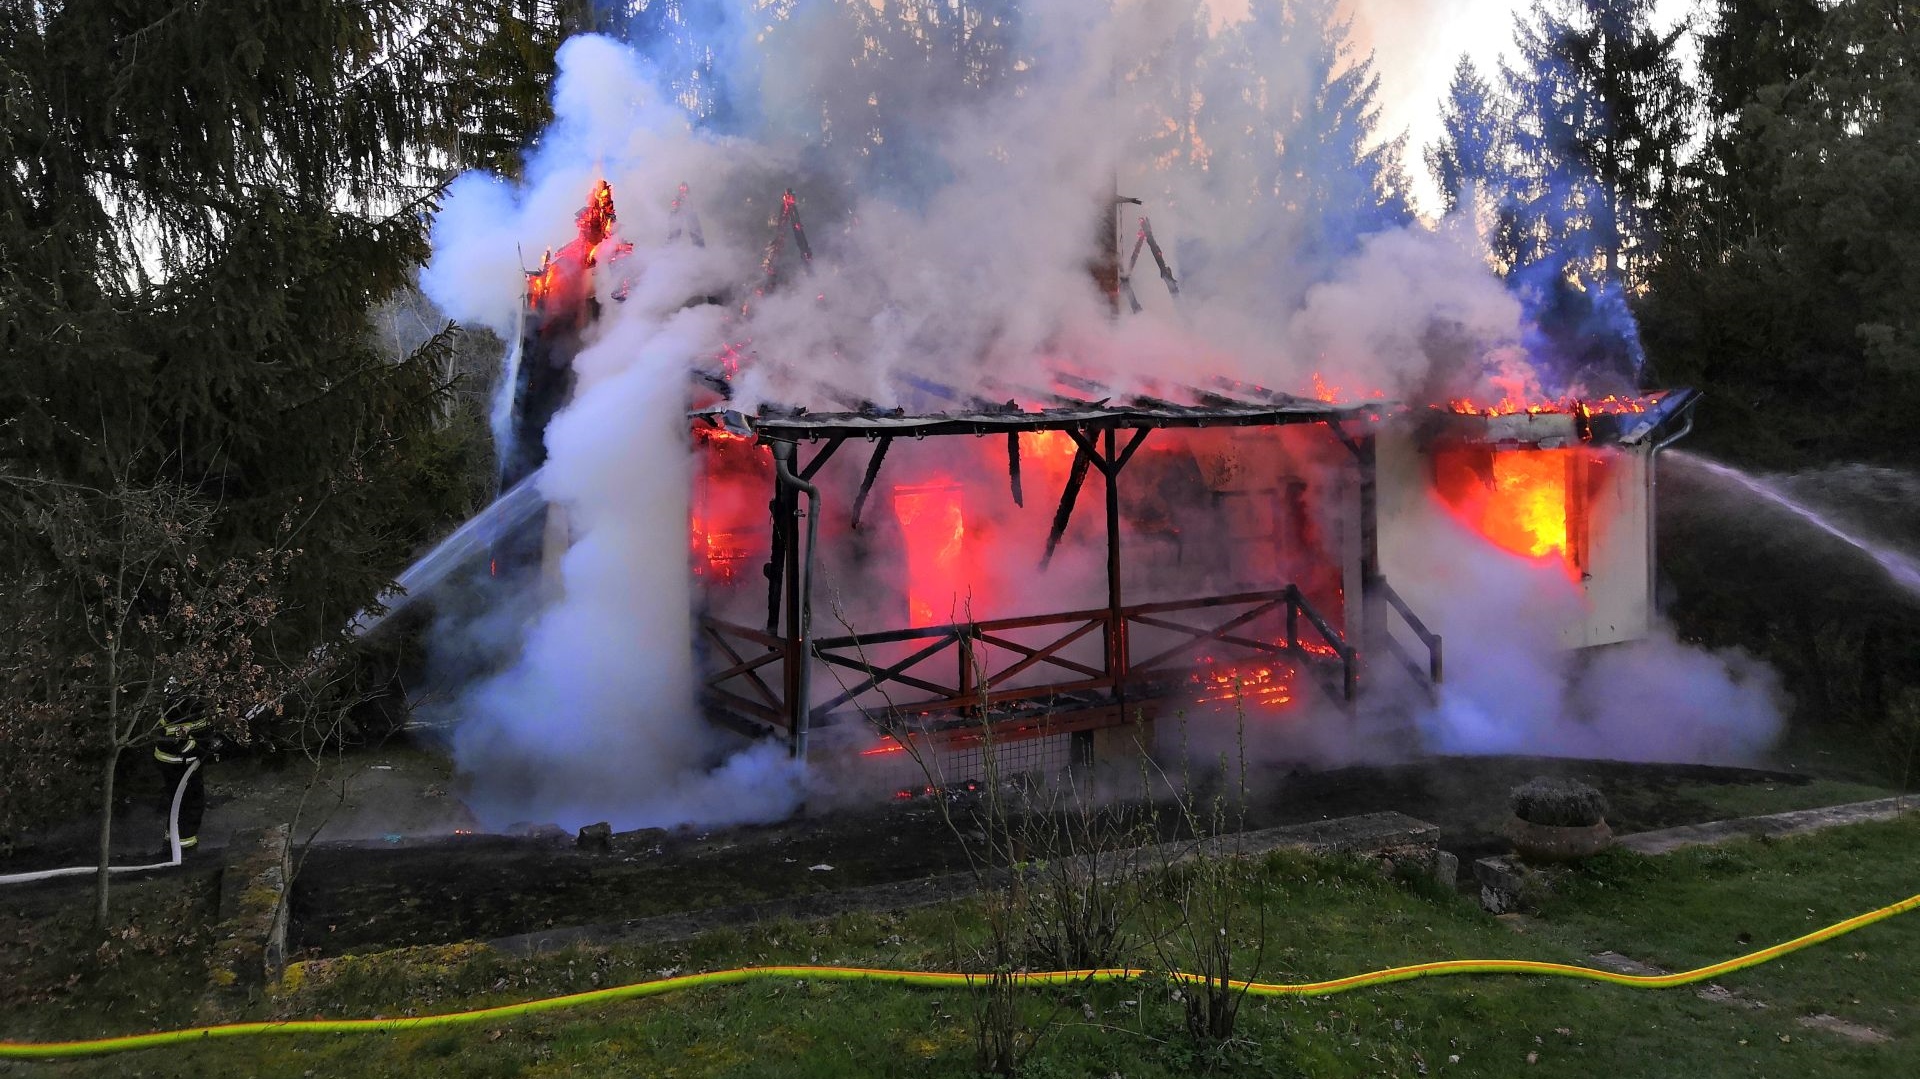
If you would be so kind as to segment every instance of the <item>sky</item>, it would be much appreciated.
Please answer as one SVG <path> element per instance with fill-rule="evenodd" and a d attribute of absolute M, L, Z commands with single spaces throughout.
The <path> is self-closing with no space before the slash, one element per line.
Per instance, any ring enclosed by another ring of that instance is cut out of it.
<path fill-rule="evenodd" d="M 1514 14 L 1528 7 L 1532 0 L 1345 0 L 1353 17 L 1356 43 L 1373 49 L 1381 84 L 1382 109 L 1381 134 L 1390 138 L 1405 130 L 1409 135 L 1407 162 L 1417 209 L 1424 214 L 1437 211 L 1437 190 L 1424 164 L 1423 148 L 1439 137 L 1439 106 L 1459 56 L 1466 52 L 1489 78 L 1497 72 L 1500 57 L 1512 49 Z M 1655 23 L 1665 29 L 1694 14 L 1700 6 L 1695 0 L 1655 0 Z M 1233 6 L 1236 0 L 1214 0 L 1216 9 Z"/>

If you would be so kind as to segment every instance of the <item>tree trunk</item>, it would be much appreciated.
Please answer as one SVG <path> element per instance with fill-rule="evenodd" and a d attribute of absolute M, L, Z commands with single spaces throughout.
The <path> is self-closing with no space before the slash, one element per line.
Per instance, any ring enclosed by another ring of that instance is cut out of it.
<path fill-rule="evenodd" d="M 123 747 L 116 741 L 109 750 L 103 776 L 100 808 L 98 861 L 95 886 L 95 907 L 94 920 L 96 929 L 105 932 L 109 916 L 109 889 L 112 829 L 117 762 Z"/>

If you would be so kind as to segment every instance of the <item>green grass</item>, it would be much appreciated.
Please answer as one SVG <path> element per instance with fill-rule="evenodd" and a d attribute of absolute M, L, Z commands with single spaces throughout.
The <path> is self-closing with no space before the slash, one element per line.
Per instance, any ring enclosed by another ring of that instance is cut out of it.
<path fill-rule="evenodd" d="M 1864 803 L 1898 795 L 1894 788 L 1840 779 L 1813 779 L 1804 783 L 1677 783 L 1668 787 L 1635 787 L 1620 782 L 1606 793 L 1614 808 L 1609 816 L 1629 823 L 1646 816 L 1705 822 L 1851 803 Z"/>
<path fill-rule="evenodd" d="M 1239 1043 L 1216 1049 L 1185 1035 L 1182 1006 L 1165 986 L 1134 985 L 1023 996 L 1024 1021 L 1044 1032 L 1025 1072 L 1033 1076 L 1328 1075 L 1878 1076 L 1920 1073 L 1920 1016 L 1911 1005 L 1920 986 L 1920 914 L 1910 915 L 1727 980 L 1762 1010 L 1702 998 L 1692 990 L 1647 991 L 1543 978 L 1426 980 L 1319 1000 L 1244 1004 Z M 1281 855 L 1257 864 L 1239 884 L 1235 941 L 1251 960 L 1257 907 L 1265 906 L 1263 979 L 1306 980 L 1443 957 L 1518 957 L 1580 962 L 1604 948 L 1673 969 L 1714 961 L 1787 938 L 1920 891 L 1912 853 L 1920 843 L 1920 817 L 1771 842 L 1748 842 L 1649 859 L 1615 851 L 1564 877 L 1526 933 L 1516 933 L 1459 896 L 1387 881 L 1362 863 Z M 277 1076 L 333 1075 L 958 1076 L 972 1074 L 976 999 L 963 993 L 783 981 L 709 990 L 484 1026 L 393 1035 L 253 1039 L 71 1063 L 15 1065 L 20 1075 Z M 745 963 L 813 962 L 951 969 L 982 935 L 977 905 L 961 903 L 916 912 L 744 927 L 679 946 L 584 948 L 526 959 L 488 952 L 419 951 L 346 962 L 248 1016 L 369 1016 L 454 1010 Z M 7 1038 L 119 1032 L 168 1022 L 176 1007 L 136 1009 L 125 986 L 96 1002 L 91 974 L 69 993 L 18 1001 L 3 1024 Z M 1799 1025 L 1799 1016 L 1827 1012 L 1890 1034 L 1891 1044 L 1861 1045 Z M 199 984 L 189 962 L 167 955 L 138 968 L 191 1002 Z"/>
<path fill-rule="evenodd" d="M 1826 779 L 1816 779 L 1805 783 L 1683 783 L 1661 793 L 1662 797 L 1687 802 L 1688 816 L 1701 821 L 1731 819 L 1880 799 L 1899 794 L 1897 790 L 1868 783 Z M 1612 797 L 1630 804 L 1642 797 L 1653 797 L 1652 792 L 1615 792 Z"/>
<path fill-rule="evenodd" d="M 1896 791 L 1920 789 L 1920 759 L 1915 758 L 1915 745 L 1899 731 L 1847 723 L 1825 723 L 1808 720 L 1792 722 L 1769 754 L 1777 767 L 1821 778 L 1884 786 Z"/>

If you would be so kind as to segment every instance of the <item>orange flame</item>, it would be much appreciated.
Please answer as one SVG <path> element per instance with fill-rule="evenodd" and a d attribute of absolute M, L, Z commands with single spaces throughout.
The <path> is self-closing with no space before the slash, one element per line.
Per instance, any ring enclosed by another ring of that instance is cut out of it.
<path fill-rule="evenodd" d="M 1022 432 L 1019 436 L 1022 457 L 1035 483 L 1057 490 L 1068 474 L 1078 448 L 1071 437 L 1063 430 Z"/>
<path fill-rule="evenodd" d="M 1643 413 L 1647 410 L 1648 402 L 1640 398 L 1609 395 L 1602 398 L 1587 400 L 1568 398 L 1552 401 L 1523 401 L 1506 395 L 1494 403 L 1483 405 L 1466 398 L 1450 399 L 1445 407 L 1452 412 L 1466 415 L 1495 416 L 1525 413 L 1533 415 L 1567 413 L 1582 415 Z"/>
<path fill-rule="evenodd" d="M 730 584 L 739 578 L 742 568 L 757 555 L 764 555 L 764 487 L 770 482 L 771 450 L 755 436 L 704 423 L 694 423 L 690 432 L 699 451 L 689 515 L 689 539 L 693 574 L 719 584 Z"/>
<path fill-rule="evenodd" d="M 617 218 L 610 184 L 603 179 L 597 182 L 585 206 L 576 215 L 577 236 L 556 254 L 551 248 L 544 252 L 540 269 L 528 272 L 528 302 L 537 311 L 545 311 L 551 302 L 564 313 L 575 313 L 592 290 L 591 271 L 605 257 L 609 262 L 633 251 L 632 243 L 609 242 Z"/>
<path fill-rule="evenodd" d="M 1327 382 L 1322 373 L 1316 371 L 1311 374 L 1312 397 L 1330 404 L 1336 404 L 1348 399 L 1349 395 L 1345 387 Z M 1380 389 L 1372 389 L 1364 391 L 1357 391 L 1357 396 L 1375 400 L 1385 399 L 1385 391 Z"/>
<path fill-rule="evenodd" d="M 901 485 L 894 488 L 894 511 L 902 531 L 906 556 L 909 626 L 918 627 L 945 623 L 952 604 L 964 591 L 963 559 L 966 530 L 960 485 L 949 481 L 918 485 Z"/>
<path fill-rule="evenodd" d="M 1503 549 L 1528 557 L 1560 559 L 1574 572 L 1569 553 L 1569 524 L 1568 513 L 1570 449 L 1538 449 L 1495 452 L 1487 455 L 1487 472 L 1475 471 L 1464 453 L 1442 453 L 1435 458 L 1437 491 L 1454 515 Z"/>
<path fill-rule="evenodd" d="M 1567 481 L 1565 451 L 1519 451 L 1494 454 L 1494 496 L 1482 521 L 1483 530 L 1500 545 L 1531 556 L 1566 555 L 1568 540 L 1566 503 Z"/>
<path fill-rule="evenodd" d="M 597 184 L 589 198 L 588 204 L 580 213 L 577 219 L 580 239 L 589 250 L 588 258 L 591 263 L 592 250 L 600 245 L 611 233 L 616 217 L 610 183 L 602 178 Z"/>
<path fill-rule="evenodd" d="M 754 435 L 737 433 L 724 427 L 701 424 L 693 427 L 694 438 L 703 444 L 733 445 L 743 443 L 753 443 L 757 441 Z"/>

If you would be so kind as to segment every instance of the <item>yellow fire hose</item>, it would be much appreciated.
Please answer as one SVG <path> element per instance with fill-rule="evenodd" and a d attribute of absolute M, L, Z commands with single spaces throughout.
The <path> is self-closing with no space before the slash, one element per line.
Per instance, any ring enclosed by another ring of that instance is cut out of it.
<path fill-rule="evenodd" d="M 392 1032 L 494 1021 L 556 1010 L 656 996 L 681 990 L 767 980 L 871 981 L 913 987 L 969 987 L 990 981 L 990 975 L 801 965 L 747 967 L 693 974 L 482 1009 L 427 1016 L 396 1018 L 246 1022 L 77 1041 L 32 1043 L 0 1042 L 0 1060 L 91 1056 L 213 1039 L 269 1035 Z M 1400 966 L 1342 978 L 1302 984 L 1232 983 L 1250 995 L 1264 997 L 1318 997 L 1419 978 L 1458 975 L 1539 975 L 1573 978 L 1644 989 L 1671 988 L 1693 984 L 1758 965 L 1920 907 L 1920 894 L 1767 948 L 1694 970 L 1660 975 L 1630 975 L 1566 964 L 1519 960 L 1455 960 Z M 1125 968 L 1012 974 L 1012 981 L 1023 987 L 1068 986 L 1121 981 L 1155 975 L 1191 985 L 1205 982 L 1202 976 L 1184 972 L 1163 973 Z"/>

